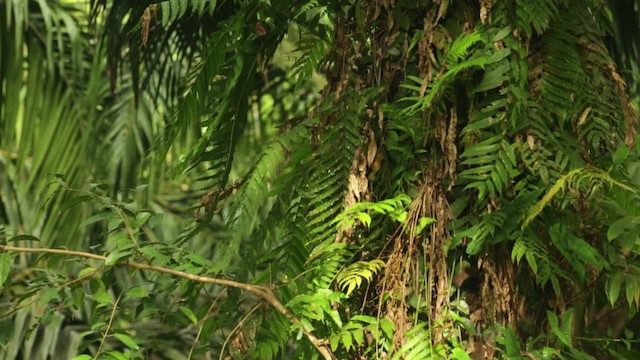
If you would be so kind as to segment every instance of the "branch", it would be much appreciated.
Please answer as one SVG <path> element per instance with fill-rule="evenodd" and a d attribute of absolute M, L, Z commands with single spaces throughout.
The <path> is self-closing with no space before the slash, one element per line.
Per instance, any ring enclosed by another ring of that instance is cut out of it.
<path fill-rule="evenodd" d="M 268 302 L 279 312 L 287 318 L 293 325 L 301 321 L 288 310 L 285 307 L 277 298 L 269 287 L 261 285 L 256 285 L 238 282 L 230 280 L 201 276 L 153 265 L 127 261 L 115 263 L 114 266 L 128 267 L 143 270 L 148 270 L 166 274 L 196 282 L 212 284 L 241 289 L 248 291 L 258 296 Z M 40 253 L 56 254 L 87 258 L 103 261 L 107 261 L 107 257 L 86 252 L 68 250 L 62 249 L 17 247 L 6 245 L 0 245 L 0 250 L 9 252 Z M 322 355 L 325 360 L 333 360 L 337 359 L 328 346 L 326 340 L 317 338 L 310 332 L 303 328 L 304 334 L 312 344 Z"/>

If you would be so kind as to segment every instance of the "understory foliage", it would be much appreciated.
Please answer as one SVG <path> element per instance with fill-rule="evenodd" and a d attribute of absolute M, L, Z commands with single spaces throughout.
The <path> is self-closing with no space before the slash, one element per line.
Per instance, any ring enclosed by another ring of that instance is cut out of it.
<path fill-rule="evenodd" d="M 640 10 L 634 1 L 559 0 L 403 1 L 180 0 L 144 1 L 0 0 L 0 350 L 2 359 L 434 359 L 632 359 L 640 357 L 640 165 L 636 114 Z"/>

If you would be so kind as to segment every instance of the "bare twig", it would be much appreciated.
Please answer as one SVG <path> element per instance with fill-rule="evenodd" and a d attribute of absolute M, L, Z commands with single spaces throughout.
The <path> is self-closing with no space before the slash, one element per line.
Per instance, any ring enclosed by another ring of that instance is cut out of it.
<path fill-rule="evenodd" d="M 166 274 L 196 282 L 213 284 L 245 290 L 254 294 L 265 300 L 292 323 L 295 324 L 300 322 L 277 298 L 269 287 L 261 285 L 256 285 L 238 282 L 230 280 L 195 275 L 180 271 L 153 265 L 127 261 L 123 261 L 113 265 L 157 272 Z M 66 255 L 93 259 L 101 261 L 107 261 L 107 257 L 86 252 L 68 250 L 64 249 L 38 248 L 33 248 L 17 247 L 6 245 L 0 245 L 0 251 L 31 253 L 44 253 Z M 305 335 L 315 348 L 318 350 L 325 360 L 333 360 L 337 359 L 331 350 L 327 345 L 327 341 L 323 339 L 319 339 L 309 331 L 303 329 Z"/>

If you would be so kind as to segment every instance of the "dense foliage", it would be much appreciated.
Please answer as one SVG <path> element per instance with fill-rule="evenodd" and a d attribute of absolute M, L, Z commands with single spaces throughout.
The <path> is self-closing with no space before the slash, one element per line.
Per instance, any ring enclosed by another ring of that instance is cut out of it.
<path fill-rule="evenodd" d="M 635 1 L 563 0 L 399 1 L 187 0 L 144 1 L 0 0 L 0 346 L 2 359 L 292 359 L 494 359 L 598 359 L 639 358 L 640 309 L 640 169 L 636 142 L 640 11 Z"/>

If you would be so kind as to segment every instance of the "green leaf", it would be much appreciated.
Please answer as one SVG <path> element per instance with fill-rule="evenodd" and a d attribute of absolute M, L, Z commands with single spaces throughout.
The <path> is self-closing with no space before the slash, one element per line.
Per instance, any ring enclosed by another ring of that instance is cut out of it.
<path fill-rule="evenodd" d="M 99 213 L 92 216 L 83 221 L 80 225 L 80 227 L 84 227 L 103 220 L 116 218 L 116 215 L 110 212 L 102 212 L 104 213 Z"/>
<path fill-rule="evenodd" d="M 42 305 L 47 304 L 53 300 L 60 300 L 60 289 L 56 287 L 52 287 L 45 290 L 41 295 L 38 301 L 38 303 Z"/>
<path fill-rule="evenodd" d="M 103 289 L 98 289 L 92 296 L 93 300 L 101 304 L 112 304 L 113 302 L 112 297 Z"/>
<path fill-rule="evenodd" d="M 149 295 L 148 291 L 143 287 L 135 287 L 131 289 L 127 292 L 127 296 L 131 298 L 141 298 L 148 297 Z"/>
<path fill-rule="evenodd" d="M 192 310 L 187 307 L 183 306 L 180 306 L 179 309 L 194 325 L 197 325 L 198 321 L 197 317 L 195 315 Z"/>
<path fill-rule="evenodd" d="M 340 337 L 339 335 L 335 335 L 330 338 L 330 342 L 331 350 L 335 352 L 337 349 L 340 341 Z"/>
<path fill-rule="evenodd" d="M 82 287 L 80 286 L 76 286 L 78 287 L 74 287 L 71 291 L 73 302 L 76 309 L 82 309 L 84 304 L 85 293 Z"/>
<path fill-rule="evenodd" d="M 23 241 L 35 241 L 39 242 L 41 240 L 40 239 L 34 236 L 30 235 L 22 234 L 24 235 L 19 235 L 12 237 L 8 240 L 8 242 Z"/>
<path fill-rule="evenodd" d="M 562 343 L 571 348 L 572 346 L 571 335 L 564 332 L 560 327 L 559 320 L 555 313 L 551 312 L 552 311 L 547 311 L 547 317 L 552 331 L 558 338 Z"/>
<path fill-rule="evenodd" d="M 91 360 L 94 358 L 86 354 L 82 354 L 77 356 L 73 358 L 71 359 L 73 360 Z"/>
<path fill-rule="evenodd" d="M 626 276 L 626 285 L 625 289 L 627 301 L 630 307 L 635 301 L 637 307 L 639 302 L 640 296 L 640 289 L 638 286 L 638 278 L 633 276 Z"/>
<path fill-rule="evenodd" d="M 460 348 L 455 347 L 451 352 L 451 356 L 453 359 L 460 360 L 472 360 L 472 359 L 465 351 Z"/>
<path fill-rule="evenodd" d="M 343 333 L 341 337 L 341 341 L 346 349 L 347 350 L 351 350 L 349 349 L 353 346 L 353 342 L 352 337 L 350 333 L 346 332 L 347 333 Z"/>
<path fill-rule="evenodd" d="M 0 319 L 0 347 L 5 348 L 10 342 L 14 334 L 14 322 L 13 317 L 4 317 Z"/>
<path fill-rule="evenodd" d="M 86 275 L 96 271 L 96 268 L 90 267 L 82 269 L 78 274 L 78 277 L 82 277 Z"/>
<path fill-rule="evenodd" d="M 171 12 L 170 5 L 169 1 L 164 1 L 160 3 L 161 7 L 162 20 L 161 21 L 163 27 L 166 27 L 169 23 L 170 16 Z"/>
<path fill-rule="evenodd" d="M 180 10 L 179 17 L 183 17 L 187 10 L 189 6 L 189 0 L 180 0 L 179 8 Z"/>
<path fill-rule="evenodd" d="M 520 343 L 514 332 L 510 328 L 506 327 L 500 326 L 500 329 L 503 336 L 497 338 L 498 342 L 505 346 L 506 354 L 505 354 L 507 359 L 521 359 L 520 355 L 521 353 L 521 348 Z"/>
<path fill-rule="evenodd" d="M 611 241 L 617 238 L 624 232 L 628 229 L 632 228 L 634 225 L 633 223 L 634 217 L 630 216 L 626 216 L 611 224 L 607 232 L 607 237 L 609 241 Z"/>
<path fill-rule="evenodd" d="M 627 158 L 630 150 L 627 146 L 622 146 L 616 150 L 613 156 L 613 161 L 614 165 L 619 165 L 623 163 Z"/>
<path fill-rule="evenodd" d="M 616 272 L 613 276 L 608 282 L 606 291 L 609 302 L 613 306 L 618 299 L 621 291 L 622 282 L 625 275 L 621 272 Z"/>
<path fill-rule="evenodd" d="M 130 256 L 133 252 L 128 250 L 126 251 L 120 251 L 116 250 L 109 254 L 108 255 L 106 260 L 105 261 L 105 265 L 108 266 L 114 265 L 121 261 L 122 259 Z"/>
<path fill-rule="evenodd" d="M 89 201 L 93 199 L 93 197 L 89 195 L 80 195 L 82 196 L 77 196 L 72 198 L 66 199 L 61 205 L 61 212 L 65 211 L 73 207 L 78 204 Z"/>
<path fill-rule="evenodd" d="M 10 253 L 6 252 L 2 252 L 1 254 L 0 252 L 0 287 L 4 284 L 8 277 L 10 273 L 12 261 L 12 257 Z"/>
<path fill-rule="evenodd" d="M 117 351 L 107 351 L 106 354 L 117 360 L 131 360 L 126 355 L 121 352 Z"/>
<path fill-rule="evenodd" d="M 116 333 L 112 335 L 115 337 L 128 347 L 134 350 L 138 350 L 139 346 L 135 340 L 129 336 L 125 334 L 121 333 Z"/>

